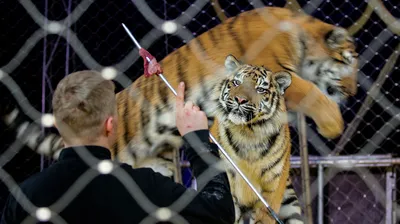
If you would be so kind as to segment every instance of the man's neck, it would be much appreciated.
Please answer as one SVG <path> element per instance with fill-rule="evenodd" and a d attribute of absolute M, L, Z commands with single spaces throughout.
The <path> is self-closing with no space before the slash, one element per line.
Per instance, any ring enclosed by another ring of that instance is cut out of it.
<path fill-rule="evenodd" d="M 102 140 L 90 142 L 88 141 L 83 141 L 75 140 L 77 141 L 72 141 L 68 143 L 65 143 L 65 147 L 75 147 L 89 145 L 104 147 L 105 148 L 110 149 L 110 148 L 109 144 L 105 141 L 100 141 Z"/>

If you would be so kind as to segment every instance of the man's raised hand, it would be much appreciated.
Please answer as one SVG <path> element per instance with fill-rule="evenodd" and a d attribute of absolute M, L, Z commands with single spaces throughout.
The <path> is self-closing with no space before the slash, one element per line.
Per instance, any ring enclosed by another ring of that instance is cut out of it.
<path fill-rule="evenodd" d="M 179 132 L 181 136 L 183 136 L 188 133 L 193 131 L 202 130 L 208 130 L 208 123 L 206 114 L 202 111 L 190 101 L 185 104 L 184 100 L 185 100 L 184 94 L 185 92 L 185 85 L 182 81 L 178 87 L 176 99 L 176 124 Z"/>

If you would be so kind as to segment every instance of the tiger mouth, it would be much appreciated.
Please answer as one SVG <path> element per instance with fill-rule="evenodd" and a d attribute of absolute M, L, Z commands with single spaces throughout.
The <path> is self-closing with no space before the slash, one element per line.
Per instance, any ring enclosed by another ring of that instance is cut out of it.
<path fill-rule="evenodd" d="M 251 111 L 245 111 L 238 106 L 236 108 L 229 110 L 228 119 L 232 122 L 236 124 L 244 124 L 249 122 L 254 119 L 255 116 L 253 112 Z"/>
<path fill-rule="evenodd" d="M 229 121 L 237 125 L 242 125 L 248 123 L 248 121 L 245 116 L 241 116 L 240 114 L 234 113 L 229 113 L 228 118 Z"/>
<path fill-rule="evenodd" d="M 234 114 L 234 115 L 242 117 L 246 117 L 246 113 L 242 111 L 239 109 L 233 109 L 235 110 L 231 110 L 230 113 Z"/>

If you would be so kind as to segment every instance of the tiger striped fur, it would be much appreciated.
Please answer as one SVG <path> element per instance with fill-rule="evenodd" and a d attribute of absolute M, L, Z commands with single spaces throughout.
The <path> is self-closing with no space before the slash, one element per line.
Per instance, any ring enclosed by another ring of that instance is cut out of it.
<path fill-rule="evenodd" d="M 16 136 L 15 137 L 21 141 L 29 147 L 35 151 L 40 154 L 51 156 L 55 159 L 57 159 L 63 144 L 61 137 L 57 134 L 51 133 L 43 135 L 41 131 L 41 127 L 34 122 L 31 122 L 29 118 L 25 115 L 21 109 L 13 104 L 9 104 L 1 108 L 1 112 L 3 113 L 2 120 L 8 129 L 14 131 Z"/>
<path fill-rule="evenodd" d="M 324 137 L 333 138 L 341 134 L 343 130 L 343 121 L 338 104 L 356 93 L 357 54 L 351 36 L 342 28 L 326 23 L 307 15 L 276 7 L 265 7 L 244 12 L 209 30 L 165 57 L 160 63 L 164 69 L 164 74 L 172 83 L 182 79 L 189 85 L 194 86 L 199 84 L 221 66 L 224 56 L 231 53 L 240 56 L 242 61 L 250 63 L 265 65 L 273 71 L 286 70 L 292 74 L 292 84 L 285 94 L 286 103 L 289 110 L 302 112 L 316 122 L 319 131 Z M 156 76 L 144 81 L 145 77 L 139 77 L 133 85 L 141 98 L 134 102 L 126 100 L 130 87 L 118 94 L 121 113 L 128 117 L 137 118 L 143 116 L 137 114 L 137 110 L 131 110 L 130 106 L 142 105 L 147 100 L 150 105 L 157 104 L 161 107 L 165 107 L 169 98 L 174 97 L 160 80 Z M 36 137 L 31 142 L 31 148 L 41 154 L 52 155 L 62 146 L 53 134 L 45 137 Z M 128 133 L 130 127 L 123 128 L 121 138 L 128 139 L 132 138 L 133 132 Z M 6 123 L 17 128 L 26 121 L 19 120 L 15 125 L 14 120 L 8 119 Z M 122 151 L 128 140 L 121 140 L 115 151 Z M 165 124 L 155 128 L 161 133 L 172 130 L 165 130 Z M 202 89 L 202 94 L 198 96 L 206 100 L 206 89 Z M 15 107 L 14 114 L 20 113 L 19 109 Z M 144 117 L 156 115 L 152 113 Z M 134 123 L 137 119 L 129 119 Z M 3 118 L 11 115 L 7 113 Z M 147 146 L 156 144 L 151 142 Z"/>
<path fill-rule="evenodd" d="M 223 68 L 225 55 L 229 54 L 238 55 L 243 62 L 266 66 L 274 72 L 281 71 L 288 71 L 292 77 L 292 83 L 286 91 L 284 96 L 289 110 L 302 112 L 313 119 L 316 123 L 319 131 L 324 137 L 331 138 L 338 136 L 343 130 L 343 120 L 337 102 L 341 102 L 356 92 L 356 70 L 357 60 L 351 38 L 344 29 L 327 24 L 306 15 L 301 15 L 282 8 L 266 7 L 242 13 L 211 29 L 170 54 L 160 62 L 165 76 L 174 89 L 180 81 L 185 81 L 187 88 L 187 95 L 209 115 L 211 124 L 213 120 L 212 110 L 207 106 L 212 90 L 209 83 L 215 82 L 214 75 Z M 171 149 L 179 147 L 181 143 L 181 139 L 176 129 L 174 118 L 174 95 L 158 77 L 154 76 L 148 78 L 140 77 L 130 87 L 117 94 L 121 121 L 129 121 L 120 126 L 118 143 L 115 148 L 115 154 L 122 160 L 130 163 L 159 165 L 158 158 L 153 156 L 160 155 L 171 159 Z M 292 24 L 291 29 L 284 31 L 280 30 L 282 25 Z M 169 144 L 168 151 L 162 149 Z M 269 19 L 276 21 L 264 22 Z"/>
<path fill-rule="evenodd" d="M 242 61 L 249 64 L 264 65 L 273 72 L 286 71 L 291 75 L 291 84 L 285 92 L 284 96 L 288 110 L 303 113 L 315 122 L 321 135 L 327 138 L 334 138 L 341 134 L 344 126 L 338 103 L 344 102 L 348 98 L 356 93 L 357 54 L 351 36 L 342 28 L 321 21 L 308 15 L 293 12 L 287 9 L 274 7 L 265 7 L 244 12 L 231 18 L 202 34 L 168 55 L 160 61 L 164 75 L 175 89 L 179 81 L 185 81 L 187 88 L 187 96 L 208 114 L 211 126 L 214 118 L 207 104 L 213 91 L 212 86 L 215 74 L 223 68 L 225 56 L 229 54 L 235 55 Z M 175 173 L 172 161 L 172 152 L 181 146 L 181 140 L 175 127 L 174 114 L 174 96 L 158 77 L 153 76 L 149 78 L 140 77 L 129 87 L 117 94 L 118 108 L 120 119 L 118 142 L 113 149 L 113 157 L 137 167 L 150 167 L 166 176 L 171 176 Z M 32 132 L 23 136 L 33 150 L 57 158 L 58 151 L 62 146 L 59 136 L 51 134 L 44 136 Z M 18 130 L 24 130 L 25 121 L 7 115 L 7 124 Z M 16 108 L 13 113 L 22 113 Z"/>

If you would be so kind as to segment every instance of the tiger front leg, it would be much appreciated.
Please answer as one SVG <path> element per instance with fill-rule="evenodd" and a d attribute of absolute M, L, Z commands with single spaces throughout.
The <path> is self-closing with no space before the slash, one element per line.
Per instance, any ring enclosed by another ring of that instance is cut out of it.
<path fill-rule="evenodd" d="M 227 174 L 230 182 L 231 192 L 232 192 L 235 210 L 235 224 L 246 224 L 244 223 L 254 224 L 256 215 L 255 214 L 255 210 L 258 200 L 256 196 L 244 182 L 243 180 L 236 178 L 242 178 L 237 176 L 233 170 L 228 170 Z M 249 220 L 249 222 L 245 221 Z"/>
<path fill-rule="evenodd" d="M 272 210 L 277 214 L 279 214 L 286 187 L 288 177 L 289 173 L 287 169 L 289 164 L 289 151 L 287 151 L 286 162 L 283 173 L 281 174 L 280 178 L 274 180 L 270 182 L 263 185 L 263 190 L 261 194 L 262 196 L 267 202 Z M 256 216 L 255 214 L 255 223 L 262 224 L 275 224 L 276 221 L 264 204 L 259 200 L 255 207 Z"/>
<path fill-rule="evenodd" d="M 274 224 L 277 222 L 276 221 L 272 216 L 269 211 L 261 201 L 260 201 L 256 204 L 255 209 L 255 216 L 254 223 L 257 224 Z M 280 203 L 275 199 L 280 196 L 278 196 L 277 197 L 275 193 L 264 193 L 262 194 L 265 200 L 269 203 L 270 207 L 274 212 L 278 212 L 278 211 L 280 207 Z"/>
<path fill-rule="evenodd" d="M 296 112 L 300 112 L 313 119 L 317 126 L 319 133 L 323 136 L 330 139 L 335 138 L 342 134 L 344 127 L 344 122 L 338 104 L 326 96 L 312 83 L 303 79 L 292 73 L 292 85 L 289 86 L 285 93 L 285 98 L 288 109 Z"/>
<path fill-rule="evenodd" d="M 255 224 L 256 222 L 255 217 L 256 219 L 256 211 L 254 207 L 251 207 L 255 205 L 254 204 L 249 206 L 243 205 L 239 205 L 235 199 L 234 197 L 235 216 L 235 224 Z"/>

